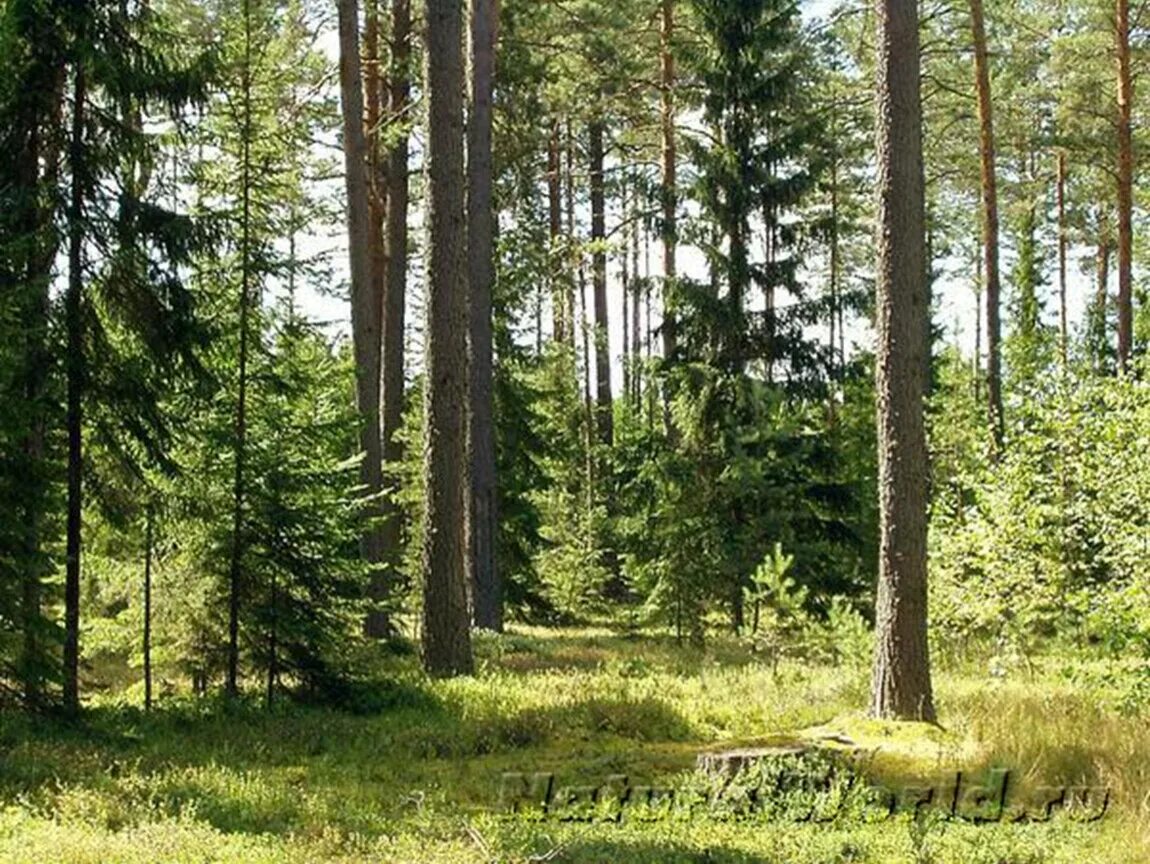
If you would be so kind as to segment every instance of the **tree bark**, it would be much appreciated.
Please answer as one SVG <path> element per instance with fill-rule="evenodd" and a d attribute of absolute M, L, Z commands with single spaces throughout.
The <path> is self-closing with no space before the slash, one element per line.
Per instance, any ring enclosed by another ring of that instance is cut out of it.
<path fill-rule="evenodd" d="M 607 298 L 607 265 L 605 243 L 604 135 L 605 129 L 602 119 L 597 118 L 591 121 L 589 132 L 589 154 L 591 214 L 592 270 L 594 309 L 594 335 L 596 378 L 596 427 L 600 443 L 609 447 L 613 442 L 613 402 L 610 375 L 609 324 Z"/>
<path fill-rule="evenodd" d="M 498 19 L 498 0 L 471 0 L 471 108 L 467 132 L 468 154 L 468 268 L 470 293 L 469 414 L 469 462 L 471 469 L 471 492 L 468 516 L 470 581 L 473 593 L 473 623 L 477 628 L 503 632 L 503 594 L 496 553 L 497 523 L 497 489 L 493 402 L 493 378 L 492 291 L 495 278 L 492 131 L 492 104 Z"/>
<path fill-rule="evenodd" d="M 382 492 L 382 436 L 380 402 L 382 298 L 373 265 L 372 220 L 368 173 L 368 155 L 364 127 L 364 95 L 360 54 L 357 0 L 339 0 L 339 63 L 351 293 L 352 338 L 356 369 L 356 396 L 360 425 L 360 448 L 364 455 L 360 470 L 361 482 L 374 498 L 369 511 L 373 524 L 366 529 L 361 541 L 362 555 L 372 568 L 372 595 L 379 578 L 378 571 L 384 556 L 380 499 Z"/>
<path fill-rule="evenodd" d="M 396 434 L 402 425 L 405 402 L 405 329 L 408 246 L 409 166 L 409 121 L 411 78 L 411 12 L 409 0 L 395 0 L 392 4 L 391 63 L 388 78 L 388 107 L 393 143 L 387 155 L 386 179 L 388 184 L 384 231 L 387 276 L 384 280 L 381 385 L 383 463 L 391 468 L 399 465 L 403 458 L 403 446 Z M 382 604 L 391 594 L 397 573 L 396 568 L 402 553 L 403 518 L 392 489 L 388 488 L 382 500 L 381 542 L 386 567 L 376 585 L 377 602 Z M 378 608 L 370 613 L 366 630 L 369 636 L 380 638 L 392 635 L 394 629 L 385 609 Z"/>
<path fill-rule="evenodd" d="M 661 141 L 662 153 L 661 173 L 663 262 L 664 298 L 662 333 L 664 357 L 670 359 L 675 353 L 677 344 L 675 322 L 670 299 L 677 276 L 676 248 L 677 240 L 677 199 L 675 113 L 674 91 L 675 83 L 675 62 L 671 44 L 674 32 L 674 0 L 662 0 L 660 38 Z"/>
<path fill-rule="evenodd" d="M 983 251 L 985 258 L 985 288 L 988 410 L 992 437 L 997 455 L 1003 446 L 1004 424 L 1001 384 L 1001 343 L 999 240 L 999 218 L 997 198 L 996 159 L 987 46 L 982 0 L 970 0 L 980 140 Z"/>
<path fill-rule="evenodd" d="M 424 592 L 422 641 L 424 667 L 432 675 L 470 674 L 473 669 L 467 597 L 467 549 L 464 525 L 469 487 L 466 436 L 468 289 L 464 195 L 462 9 L 458 0 L 428 0 L 425 61 L 426 90 L 428 102 L 427 168 L 428 197 L 427 308 L 424 469 L 425 517 L 422 556 Z"/>
<path fill-rule="evenodd" d="M 566 342 L 567 327 L 565 294 L 567 282 L 563 271 L 562 260 L 558 253 L 562 228 L 562 191 L 560 157 L 559 125 L 556 121 L 552 126 L 548 144 L 548 181 L 549 251 L 553 330 L 553 340 L 559 343 Z"/>
<path fill-rule="evenodd" d="M 1116 0 L 1116 40 L 1118 91 L 1118 172 L 1117 176 L 1118 194 L 1118 282 L 1117 305 L 1118 330 L 1117 335 L 1118 367 L 1120 374 L 1128 372 L 1132 347 L 1132 259 L 1133 245 L 1132 222 L 1133 198 L 1133 152 L 1131 114 L 1133 97 L 1130 64 L 1129 23 L 1129 0 Z"/>
<path fill-rule="evenodd" d="M 80 708 L 79 679 L 80 578 L 83 492 L 82 477 L 83 463 L 82 406 L 85 371 L 84 352 L 83 301 L 84 133 L 86 101 L 86 69 L 78 59 L 74 69 L 73 109 L 70 144 L 71 177 L 68 222 L 68 258 L 69 274 L 65 302 L 67 351 L 66 370 L 66 422 L 68 449 L 67 478 L 65 594 L 63 660 L 63 704 L 66 712 L 76 714 Z"/>
<path fill-rule="evenodd" d="M 878 139 L 877 338 L 876 377 L 878 408 L 880 547 L 876 618 L 877 638 L 870 707 L 872 716 L 905 720 L 934 721 L 927 638 L 927 454 L 924 423 L 924 403 L 929 315 L 925 245 L 925 218 L 918 24 L 916 0 L 880 0 L 878 7 Z"/>

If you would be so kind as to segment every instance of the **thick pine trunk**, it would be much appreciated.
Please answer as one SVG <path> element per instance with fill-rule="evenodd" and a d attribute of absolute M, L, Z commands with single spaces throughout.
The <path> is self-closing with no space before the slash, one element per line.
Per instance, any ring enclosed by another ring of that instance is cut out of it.
<path fill-rule="evenodd" d="M 876 619 L 877 637 L 870 710 L 874 717 L 934 721 L 927 638 L 927 454 L 924 423 L 924 393 L 927 363 L 928 304 L 918 25 L 916 0 L 880 0 L 878 50 L 878 221 L 876 382 L 878 406 L 880 549 Z"/>
<path fill-rule="evenodd" d="M 992 436 L 996 452 L 1001 450 L 1004 432 L 1003 404 L 1001 386 L 1001 343 L 999 237 L 999 218 L 997 198 L 996 161 L 988 56 L 982 0 L 970 0 L 980 139 L 980 152 L 983 248 L 985 259 L 985 288 L 988 409 Z"/>
<path fill-rule="evenodd" d="M 427 169 L 428 196 L 427 299 L 424 478 L 426 528 L 423 533 L 422 565 L 424 592 L 422 640 L 424 668 L 433 675 L 470 674 L 473 668 L 467 596 L 467 550 L 464 524 L 468 491 L 466 431 L 468 300 L 464 199 L 462 9 L 458 0 L 428 0 L 425 61 L 428 106 Z"/>
<path fill-rule="evenodd" d="M 497 26 L 497 0 L 471 0 L 471 109 L 467 131 L 468 153 L 468 269 L 470 296 L 469 408 L 468 439 L 471 474 L 471 492 L 468 516 L 470 582 L 473 593 L 473 620 L 475 627 L 501 632 L 503 628 L 502 586 L 496 556 L 497 496 L 493 401 L 493 376 L 492 291 L 495 278 L 494 254 L 495 216 L 493 207 L 492 104 Z"/>
<path fill-rule="evenodd" d="M 604 133 L 605 129 L 603 121 L 597 118 L 591 122 L 589 130 L 589 151 L 593 295 L 594 305 L 594 335 L 596 378 L 596 428 L 600 443 L 609 446 L 613 443 L 613 404 L 610 374 L 609 325 L 607 298 L 607 267 L 605 243 Z"/>
<path fill-rule="evenodd" d="M 82 437 L 82 404 L 85 373 L 83 315 L 83 272 L 84 132 L 86 100 L 86 70 L 79 60 L 75 66 L 70 147 L 71 177 L 68 222 L 68 260 L 69 274 L 65 302 L 67 351 L 66 362 L 66 424 L 68 451 L 67 472 L 66 553 L 63 661 L 63 703 L 65 711 L 76 714 L 80 708 L 79 681 L 80 576 L 81 555 L 83 442 Z"/>
<path fill-rule="evenodd" d="M 368 155 L 364 127 L 364 93 L 360 55 L 357 0 L 338 0 L 340 58 L 339 63 L 351 292 L 352 337 L 356 369 L 356 396 L 360 430 L 360 448 L 364 455 L 360 470 L 363 486 L 377 498 L 369 513 L 377 522 L 383 518 L 378 496 L 382 490 L 382 435 L 380 401 L 382 300 L 373 265 L 372 218 L 368 173 Z M 366 530 L 361 542 L 362 556 L 373 568 L 372 580 L 375 585 L 384 553 L 381 525 L 375 524 Z"/>
<path fill-rule="evenodd" d="M 1119 373 L 1128 372 L 1132 347 L 1132 259 L 1133 245 L 1132 222 L 1133 198 L 1133 153 L 1131 116 L 1133 95 L 1130 62 L 1129 23 L 1129 0 L 1116 0 L 1116 41 L 1118 92 L 1118 127 L 1117 131 L 1118 157 L 1118 243 L 1117 344 Z"/>

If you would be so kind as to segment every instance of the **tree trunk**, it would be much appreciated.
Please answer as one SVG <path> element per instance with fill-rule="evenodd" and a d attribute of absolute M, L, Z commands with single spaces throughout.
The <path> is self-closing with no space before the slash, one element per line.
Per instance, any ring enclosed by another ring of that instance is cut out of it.
<path fill-rule="evenodd" d="M 502 585 L 496 557 L 497 511 L 496 459 L 493 408 L 493 379 L 492 290 L 495 278 L 492 137 L 492 103 L 498 18 L 497 0 L 471 0 L 471 109 L 467 131 L 468 153 L 468 267 L 470 294 L 469 413 L 469 462 L 471 469 L 471 492 L 468 518 L 471 583 L 473 594 L 473 622 L 476 627 L 502 633 L 503 625 Z"/>
<path fill-rule="evenodd" d="M 1108 340 L 1107 323 L 1109 274 L 1112 246 L 1109 224 L 1104 214 L 1100 214 L 1099 219 L 1096 259 L 1096 285 L 1094 303 L 1094 323 L 1095 331 L 1092 335 L 1092 347 L 1095 352 L 1094 367 L 1096 373 L 1101 374 L 1106 368 L 1106 349 Z"/>
<path fill-rule="evenodd" d="M 610 360 L 605 237 L 604 142 L 604 122 L 597 118 L 591 122 L 589 132 L 589 150 L 593 294 L 594 302 L 594 335 L 596 378 L 596 427 L 600 443 L 609 447 L 613 441 L 613 402 L 610 377 Z"/>
<path fill-rule="evenodd" d="M 388 153 L 385 175 L 388 183 L 384 232 L 387 275 L 384 281 L 381 385 L 383 462 L 392 469 L 403 460 L 403 446 L 396 434 L 402 425 L 405 402 L 405 324 L 408 251 L 409 159 L 409 129 L 411 38 L 410 0 L 394 0 L 392 6 L 391 65 L 388 77 L 388 98 L 393 144 Z M 381 543 L 387 568 L 376 583 L 377 603 L 389 598 L 395 580 L 397 564 L 402 552 L 403 516 L 390 489 L 383 497 Z M 369 636 L 379 638 L 392 635 L 394 628 L 385 609 L 377 608 L 369 614 L 366 631 Z"/>
<path fill-rule="evenodd" d="M 830 170 L 830 220 L 829 287 L 830 296 L 829 351 L 828 376 L 829 384 L 828 407 L 828 419 L 833 424 L 836 419 L 837 380 L 839 367 L 836 361 L 836 335 L 837 313 L 840 301 L 839 296 L 839 265 L 840 251 L 839 247 L 838 200 L 838 154 L 833 152 Z"/>
<path fill-rule="evenodd" d="M 630 350 L 631 362 L 631 376 L 632 390 L 630 396 L 632 404 L 638 408 L 641 398 L 641 389 L 642 369 L 640 337 L 641 294 L 645 280 L 640 278 L 640 236 L 639 215 L 643 203 L 639 199 L 639 190 L 636 186 L 633 220 L 631 227 L 632 259 L 632 286 Z M 624 336 L 625 343 L 628 338 L 625 331 Z"/>
<path fill-rule="evenodd" d="M 243 101 L 240 192 L 242 200 L 240 313 L 237 382 L 237 405 L 234 426 L 234 467 L 232 497 L 232 537 L 228 584 L 228 637 L 225 694 L 231 700 L 239 695 L 239 628 L 242 572 L 245 548 L 244 510 L 246 505 L 247 408 L 251 318 L 252 308 L 257 302 L 252 296 L 252 272 L 253 262 L 251 229 L 252 161 L 252 49 L 251 14 L 249 4 L 244 2 L 244 61 L 242 76 Z"/>
<path fill-rule="evenodd" d="M 675 113 L 674 93 L 675 81 L 675 63 L 671 45 L 674 32 L 674 0 L 662 0 L 660 39 L 660 61 L 662 176 L 661 181 L 664 296 L 663 323 L 663 356 L 669 359 L 675 354 L 677 344 L 675 322 L 670 300 L 677 274 L 676 260 L 677 226 L 676 211 L 677 201 Z"/>
<path fill-rule="evenodd" d="M 1117 312 L 1118 323 L 1117 344 L 1119 373 L 1124 374 L 1128 371 L 1132 347 L 1132 270 L 1133 150 L 1131 117 L 1133 93 L 1130 64 L 1129 23 L 1129 0 L 1116 0 L 1116 35 L 1118 91 L 1118 275 Z"/>
<path fill-rule="evenodd" d="M 562 192 L 560 158 L 559 126 L 556 121 L 552 126 L 548 144 L 548 175 L 549 254 L 553 328 L 553 340 L 559 343 L 565 342 L 568 323 L 566 319 L 566 279 L 563 271 L 562 260 L 558 253 L 562 228 Z"/>
<path fill-rule="evenodd" d="M 1003 444 L 1004 424 L 1001 384 L 1001 344 L 999 246 L 999 222 L 992 106 L 986 38 L 982 0 L 970 0 L 980 138 L 983 252 L 985 256 L 985 287 L 988 409 L 992 436 L 996 454 L 1000 453 Z"/>
<path fill-rule="evenodd" d="M 1062 367 L 1066 368 L 1068 361 L 1068 343 L 1069 339 L 1067 305 L 1067 258 L 1068 244 L 1065 203 L 1066 171 L 1066 155 L 1064 151 L 1060 151 L 1057 156 L 1057 187 L 1056 191 L 1057 203 L 1058 236 L 1059 288 L 1060 353 Z"/>
<path fill-rule="evenodd" d="M 367 162 L 368 228 L 367 238 L 371 285 L 368 295 L 372 309 L 378 309 L 378 336 L 367 336 L 378 345 L 378 390 L 375 395 L 365 394 L 365 399 L 374 399 L 377 413 L 382 411 L 384 370 L 382 366 L 388 275 L 386 232 L 387 202 L 390 189 L 388 180 L 389 158 L 383 147 L 383 114 L 388 96 L 382 76 L 380 0 L 366 0 L 363 77 L 364 109 L 364 142 Z M 379 478 L 381 494 L 372 512 L 381 520 L 369 540 L 368 559 L 373 565 L 368 590 L 370 605 L 363 632 L 370 638 L 385 638 L 393 634 L 386 605 L 392 576 L 387 564 L 388 558 L 395 556 L 398 539 L 390 529 L 394 514 L 389 495 L 383 494 L 383 467 L 387 457 L 382 414 L 379 418 Z M 274 676 L 269 669 L 266 700 L 270 708 L 274 694 Z"/>
<path fill-rule="evenodd" d="M 65 597 L 63 659 L 63 703 L 66 713 L 77 713 L 80 707 L 79 684 L 80 568 L 81 561 L 83 444 L 82 439 L 82 404 L 85 373 L 83 315 L 83 271 L 84 133 L 86 98 L 86 71 L 81 61 L 76 61 L 74 75 L 73 108 L 70 145 L 71 177 L 68 222 L 68 250 L 69 276 L 65 301 L 67 352 L 66 373 L 66 421 L 68 448 L 67 479 Z"/>
<path fill-rule="evenodd" d="M 466 228 L 464 199 L 462 9 L 458 0 L 428 0 L 425 63 L 428 110 L 427 157 L 427 302 L 424 475 L 426 525 L 423 534 L 422 565 L 424 589 L 422 642 L 424 668 L 432 675 L 471 674 L 473 667 L 467 598 L 467 547 L 464 527 L 469 489 L 465 416 L 467 388 L 468 279 L 466 265 Z"/>
<path fill-rule="evenodd" d="M 975 328 L 975 343 L 973 363 L 973 374 L 974 380 L 973 395 L 976 404 L 981 398 L 981 388 L 982 368 L 981 364 L 982 342 L 982 298 L 984 289 L 983 282 L 983 258 L 980 247 L 977 251 L 975 257 L 976 280 L 975 289 L 976 305 Z"/>
<path fill-rule="evenodd" d="M 45 131 L 51 123 L 59 121 L 63 103 L 64 74 L 58 70 L 48 105 L 31 108 L 23 120 L 26 125 L 20 136 L 23 146 L 18 154 L 18 198 L 24 206 L 23 230 L 31 240 L 23 248 L 22 268 L 27 295 L 20 303 L 24 345 L 20 372 L 26 417 L 22 445 L 25 475 L 21 498 L 22 548 L 20 619 L 22 638 L 19 675 L 24 705 L 31 710 L 43 707 L 48 664 L 41 636 L 44 632 L 42 598 L 45 569 L 41 535 L 46 506 L 46 485 L 43 468 L 46 440 L 46 415 L 45 392 L 52 363 L 47 342 L 50 323 L 50 285 L 59 242 L 51 229 L 53 207 L 41 203 L 35 191 L 40 188 L 55 188 L 59 178 L 61 155 L 59 142 Z"/>
<path fill-rule="evenodd" d="M 878 74 L 878 184 L 877 339 L 876 378 L 878 409 L 880 548 L 876 619 L 877 637 L 870 710 L 875 717 L 929 721 L 935 720 L 927 643 L 927 454 L 924 424 L 924 399 L 929 311 L 926 279 L 924 190 L 917 7 L 914 0 L 883 0 L 879 3 Z"/>
<path fill-rule="evenodd" d="M 144 582 L 143 627 L 143 647 L 144 697 L 145 710 L 151 710 L 153 702 L 152 650 L 152 579 L 155 517 L 154 504 L 150 501 L 146 504 Z"/>
<path fill-rule="evenodd" d="M 368 590 L 374 599 L 384 552 L 381 524 L 383 514 L 379 503 L 382 490 L 382 437 L 380 404 L 382 300 L 373 265 L 372 218 L 369 187 L 367 146 L 363 127 L 364 113 L 363 79 L 359 51 L 358 0 L 338 0 L 340 58 L 339 62 L 351 292 L 352 337 L 356 369 L 356 396 L 360 427 L 360 448 L 364 455 L 360 471 L 361 483 L 375 497 L 369 512 L 374 524 L 366 529 L 361 541 L 362 555 L 372 568 L 372 587 Z"/>
<path fill-rule="evenodd" d="M 567 119 L 565 131 L 565 174 L 566 196 L 565 201 L 568 245 L 570 252 L 569 265 L 572 271 L 577 271 L 582 280 L 582 252 L 579 246 L 577 234 L 576 211 L 575 144 L 572 133 L 570 119 Z M 574 350 L 577 333 L 581 333 L 586 319 L 576 317 L 576 306 L 575 287 L 572 272 L 565 283 L 564 308 L 565 318 L 568 323 L 568 334 L 569 343 Z M 577 288 L 582 292 L 583 288 L 581 281 Z"/>

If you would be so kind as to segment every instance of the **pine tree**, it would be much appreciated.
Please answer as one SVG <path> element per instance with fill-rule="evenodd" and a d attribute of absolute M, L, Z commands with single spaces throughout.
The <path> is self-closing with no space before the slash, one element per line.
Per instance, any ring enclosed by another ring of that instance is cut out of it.
<path fill-rule="evenodd" d="M 428 103 L 428 219 L 427 308 L 424 470 L 425 520 L 422 555 L 423 605 L 423 663 L 428 672 L 435 675 L 471 674 L 473 665 L 470 639 L 466 576 L 468 552 L 464 529 L 468 483 L 465 422 L 467 382 L 466 338 L 468 317 L 464 206 L 462 5 L 452 0 L 432 0 L 427 5 L 426 88 Z"/>
<path fill-rule="evenodd" d="M 907 0 L 885 0 L 879 5 L 878 92 L 879 221 L 876 384 L 878 403 L 879 486 L 881 531 L 878 594 L 876 605 L 877 640 L 870 709 L 874 716 L 906 720 L 935 720 L 927 643 L 926 509 L 927 505 L 927 459 L 923 403 L 927 365 L 928 304 L 926 298 L 925 218 L 917 6 Z"/>

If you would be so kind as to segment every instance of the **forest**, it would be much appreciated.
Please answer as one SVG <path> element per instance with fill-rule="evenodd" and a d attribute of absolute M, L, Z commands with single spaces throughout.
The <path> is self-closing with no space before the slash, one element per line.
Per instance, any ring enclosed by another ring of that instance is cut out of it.
<path fill-rule="evenodd" d="M 1124 0 L 137 0 L 0 0 L 0 861 L 4 864 L 463 864 L 668 864 L 1137 864 L 1150 861 L 1150 230 L 1141 75 L 1150 65 L 1150 20 Z"/>

